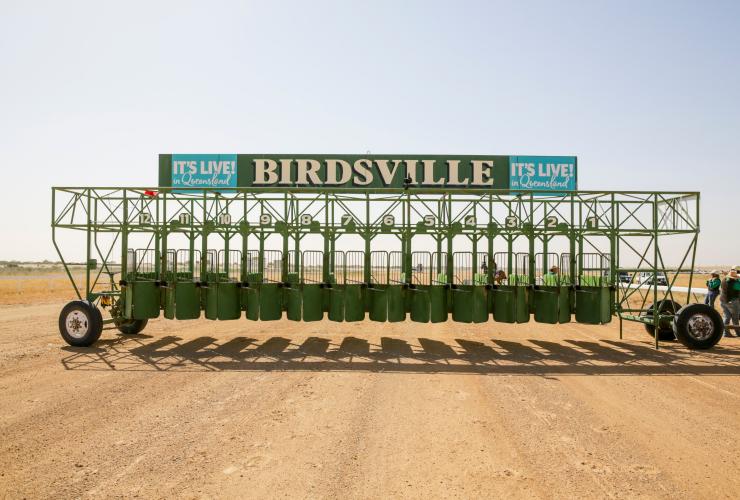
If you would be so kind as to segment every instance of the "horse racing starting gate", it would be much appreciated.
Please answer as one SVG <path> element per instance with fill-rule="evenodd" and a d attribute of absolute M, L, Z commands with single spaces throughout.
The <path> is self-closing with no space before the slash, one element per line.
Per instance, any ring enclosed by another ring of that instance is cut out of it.
<path fill-rule="evenodd" d="M 576 191 L 547 193 L 525 190 L 409 185 L 405 185 L 386 187 L 273 186 L 120 188 L 100 187 L 52 187 L 52 237 L 78 298 L 64 307 L 59 322 L 61 334 L 70 345 L 87 346 L 98 340 L 104 324 L 113 323 L 122 333 L 137 334 L 153 318 L 271 321 L 309 321 L 444 322 L 565 323 L 606 324 L 615 316 L 621 321 L 641 321 L 657 341 L 676 338 L 689 348 L 711 348 L 723 333 L 716 311 L 690 302 L 692 273 L 699 229 L 699 193 Z M 84 267 L 66 263 L 61 247 L 75 246 L 86 255 Z M 679 294 L 674 285 L 677 276 L 688 276 L 689 290 Z M 100 309 L 108 309 L 111 318 L 104 320 Z M 666 286 L 658 285 L 661 276 L 669 277 Z M 77 230 L 84 238 L 70 238 Z M 647 272 L 651 280 L 637 280 Z"/>

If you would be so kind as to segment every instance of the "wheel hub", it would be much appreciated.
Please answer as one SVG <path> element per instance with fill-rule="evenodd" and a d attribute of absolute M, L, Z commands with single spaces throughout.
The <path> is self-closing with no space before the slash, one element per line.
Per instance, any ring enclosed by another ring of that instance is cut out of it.
<path fill-rule="evenodd" d="M 85 314 L 78 310 L 70 312 L 67 316 L 65 322 L 67 332 L 71 337 L 79 339 L 83 337 L 88 333 L 89 325 L 88 319 Z"/>
<path fill-rule="evenodd" d="M 708 339 L 713 333 L 714 328 L 712 320 L 707 314 L 694 314 L 688 321 L 687 328 L 688 333 L 695 339 L 700 341 Z"/>

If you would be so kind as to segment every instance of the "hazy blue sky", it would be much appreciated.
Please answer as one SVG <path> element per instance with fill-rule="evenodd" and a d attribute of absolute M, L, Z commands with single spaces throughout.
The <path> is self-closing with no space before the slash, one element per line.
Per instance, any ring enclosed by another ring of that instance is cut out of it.
<path fill-rule="evenodd" d="M 701 190 L 703 215 L 699 262 L 740 265 L 740 2 L 617 1 L 545 2 L 348 2 L 153 2 L 36 2 L 3 0 L 0 4 L 0 151 L 4 188 L 0 201 L 1 259 L 57 259 L 50 241 L 50 185 L 155 185 L 158 152 L 437 153 L 578 155 L 581 189 Z"/>

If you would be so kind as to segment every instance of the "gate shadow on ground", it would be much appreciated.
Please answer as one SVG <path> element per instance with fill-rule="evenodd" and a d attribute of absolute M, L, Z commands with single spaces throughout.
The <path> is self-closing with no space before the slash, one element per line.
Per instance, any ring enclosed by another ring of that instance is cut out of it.
<path fill-rule="evenodd" d="M 664 349 L 656 350 L 646 342 L 604 340 L 600 341 L 570 340 L 556 342 L 534 339 L 523 341 L 492 339 L 484 342 L 467 339 L 455 339 L 454 344 L 427 338 L 381 338 L 379 345 L 362 338 L 347 336 L 338 341 L 320 337 L 310 337 L 301 342 L 278 336 L 262 340 L 246 337 L 236 337 L 224 342 L 205 336 L 185 341 L 176 335 L 154 338 L 145 335 L 121 336 L 114 339 L 99 341 L 95 347 L 86 348 L 64 347 L 69 354 L 61 360 L 67 370 L 148 371 L 348 371 L 418 373 L 462 373 L 531 375 L 740 375 L 740 351 L 719 346 L 709 351 L 690 351 L 677 344 L 664 344 Z"/>

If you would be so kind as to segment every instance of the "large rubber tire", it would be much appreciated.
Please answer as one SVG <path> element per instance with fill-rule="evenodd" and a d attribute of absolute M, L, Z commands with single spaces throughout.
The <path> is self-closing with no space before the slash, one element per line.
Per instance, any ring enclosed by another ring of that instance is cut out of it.
<path fill-rule="evenodd" d="M 672 341 L 676 339 L 671 322 L 667 322 L 658 326 L 658 339 L 662 341 Z M 668 313 L 676 314 L 681 307 L 677 302 L 666 299 L 659 302 L 659 311 L 661 314 Z M 655 325 L 645 323 L 644 325 L 647 332 L 653 337 L 655 337 Z M 648 311 L 645 315 L 646 318 L 653 318 L 654 303 L 648 307 Z"/>
<path fill-rule="evenodd" d="M 720 314 L 713 308 L 704 304 L 688 304 L 680 309 L 674 318 L 673 325 L 673 329 L 676 337 L 681 344 L 691 349 L 709 349 L 719 342 L 724 332 L 724 326 Z"/>
<path fill-rule="evenodd" d="M 148 322 L 148 319 L 132 320 L 119 320 L 115 321 L 115 325 L 122 334 L 130 335 L 134 335 L 140 333 L 146 326 Z"/>
<path fill-rule="evenodd" d="M 98 308 L 88 301 L 78 301 L 69 302 L 62 310 L 59 317 L 59 329 L 62 337 L 69 345 L 79 347 L 86 347 L 95 343 L 99 338 L 101 334 L 103 326 L 102 314 Z"/>

